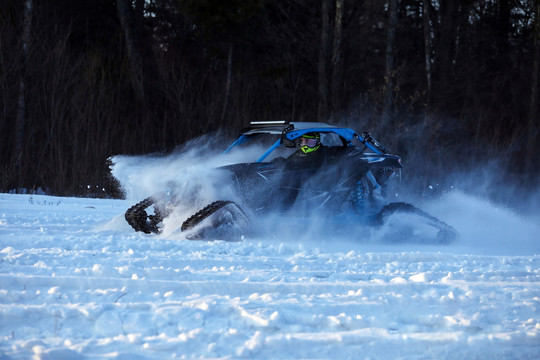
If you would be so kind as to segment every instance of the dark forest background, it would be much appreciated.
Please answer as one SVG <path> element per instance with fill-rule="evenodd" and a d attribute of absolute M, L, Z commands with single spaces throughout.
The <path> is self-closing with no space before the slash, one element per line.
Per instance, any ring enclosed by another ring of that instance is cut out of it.
<path fill-rule="evenodd" d="M 219 131 L 226 147 L 240 128 L 255 120 L 323 121 L 369 131 L 393 152 L 402 155 L 409 174 L 422 185 L 441 180 L 446 172 L 458 170 L 465 172 L 496 160 L 498 179 L 529 187 L 538 185 L 540 164 L 538 83 L 539 75 L 539 0 L 354 0 L 0 0 L 0 192 L 44 189 L 49 194 L 87 196 L 117 196 L 114 182 L 110 180 L 107 159 L 114 154 L 167 153 L 189 140 L 209 132 Z"/>

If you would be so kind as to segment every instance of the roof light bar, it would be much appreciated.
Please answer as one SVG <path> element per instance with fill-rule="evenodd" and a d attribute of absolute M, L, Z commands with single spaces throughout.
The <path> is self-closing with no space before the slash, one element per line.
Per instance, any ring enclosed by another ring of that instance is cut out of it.
<path fill-rule="evenodd" d="M 289 122 L 285 120 L 281 120 L 283 121 L 254 121 L 250 122 L 250 125 L 260 126 L 261 125 L 266 125 L 264 126 L 271 125 L 285 125 L 289 124 Z"/>

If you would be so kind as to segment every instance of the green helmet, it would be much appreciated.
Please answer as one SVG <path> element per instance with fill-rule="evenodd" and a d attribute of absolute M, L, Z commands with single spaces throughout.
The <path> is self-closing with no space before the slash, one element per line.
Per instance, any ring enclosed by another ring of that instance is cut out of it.
<path fill-rule="evenodd" d="M 320 134 L 318 133 L 309 133 L 302 135 L 299 139 L 299 144 L 301 151 L 307 154 L 315 151 L 318 150 L 321 144 L 320 141 Z"/>

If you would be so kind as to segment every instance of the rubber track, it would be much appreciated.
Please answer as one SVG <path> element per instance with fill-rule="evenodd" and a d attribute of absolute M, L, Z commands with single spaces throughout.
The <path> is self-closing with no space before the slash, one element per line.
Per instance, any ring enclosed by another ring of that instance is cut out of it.
<path fill-rule="evenodd" d="M 394 213 L 402 211 L 402 212 L 415 213 L 423 216 L 435 222 L 442 223 L 447 226 L 449 226 L 445 224 L 440 220 L 409 203 L 401 202 L 395 202 L 386 205 L 382 208 L 377 217 L 378 217 L 377 222 L 382 223 L 385 217 Z"/>
<path fill-rule="evenodd" d="M 201 223 L 205 219 L 214 213 L 227 205 L 232 204 L 237 205 L 232 201 L 218 200 L 220 201 L 215 201 L 211 203 L 190 217 L 186 220 L 184 222 L 181 227 L 181 230 L 184 231 L 191 229 Z"/>
<path fill-rule="evenodd" d="M 158 234 L 161 232 L 157 225 L 157 224 L 163 220 L 163 217 L 158 214 L 148 216 L 145 210 L 147 208 L 155 203 L 155 201 L 152 197 L 148 197 L 128 209 L 125 214 L 125 218 L 129 225 L 136 231 L 145 232 L 143 233 L 149 234 L 153 233 Z"/>
<path fill-rule="evenodd" d="M 376 221 L 375 219 L 377 225 L 382 225 L 386 217 L 394 213 L 398 212 L 402 212 L 416 214 L 420 215 L 430 220 L 435 224 L 437 224 L 437 228 L 448 236 L 448 241 L 453 241 L 458 235 L 457 231 L 451 226 L 447 224 L 441 220 L 433 216 L 409 203 L 401 202 L 396 202 L 385 205 L 377 216 Z"/>

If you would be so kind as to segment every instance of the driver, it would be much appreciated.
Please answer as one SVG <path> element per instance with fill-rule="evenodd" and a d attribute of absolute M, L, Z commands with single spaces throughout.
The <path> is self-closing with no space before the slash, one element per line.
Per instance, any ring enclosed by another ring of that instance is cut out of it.
<path fill-rule="evenodd" d="M 310 154 L 317 151 L 321 146 L 320 138 L 320 134 L 318 133 L 309 133 L 302 135 L 299 139 L 299 144 L 301 153 L 306 154 Z"/>
<path fill-rule="evenodd" d="M 285 159 L 282 157 L 276 158 L 274 161 L 284 172 L 279 181 L 280 193 L 283 199 L 282 209 L 287 209 L 294 204 L 296 199 L 299 195 L 306 196 L 305 188 L 310 188 L 309 182 L 313 181 L 317 182 L 321 177 L 314 177 L 325 162 L 325 158 L 326 148 L 322 145 L 320 133 L 314 132 L 305 134 L 296 139 L 296 144 L 297 150 Z"/>
<path fill-rule="evenodd" d="M 321 141 L 321 137 L 320 133 L 314 132 L 312 133 L 307 133 L 303 135 L 297 139 L 297 146 L 300 148 L 292 154 L 287 160 L 293 162 L 300 162 L 300 163 L 308 161 L 308 163 L 322 163 L 325 157 L 326 150 Z"/>
<path fill-rule="evenodd" d="M 296 139 L 296 144 L 299 148 L 289 156 L 287 158 L 279 157 L 272 161 L 279 164 L 287 162 L 288 167 L 292 169 L 305 166 L 311 167 L 322 162 L 325 156 L 326 148 L 322 145 L 320 133 L 314 132 L 312 133 L 307 133 Z"/>

